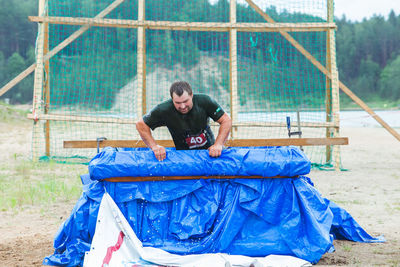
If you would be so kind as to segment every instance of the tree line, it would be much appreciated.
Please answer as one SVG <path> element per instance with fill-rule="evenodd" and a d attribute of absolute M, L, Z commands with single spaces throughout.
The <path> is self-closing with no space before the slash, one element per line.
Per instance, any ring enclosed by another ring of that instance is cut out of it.
<path fill-rule="evenodd" d="M 358 22 L 353 22 L 343 17 L 335 20 L 338 26 L 336 34 L 337 61 L 339 70 L 339 78 L 343 82 L 360 97 L 367 101 L 377 99 L 395 101 L 400 100 L 400 17 L 392 11 L 387 18 L 377 16 Z M 27 16 L 37 14 L 37 0 L 0 0 L 0 39 L 0 88 L 34 62 L 37 25 L 28 20 Z M 122 86 L 128 81 L 118 81 L 118 74 L 129 69 L 127 76 L 135 74 L 136 59 L 131 52 L 136 50 L 136 35 L 132 29 L 129 35 L 126 29 L 114 29 L 108 28 L 106 36 L 112 41 L 106 52 L 95 47 L 100 44 L 94 42 L 90 43 L 88 38 L 77 39 L 74 48 L 60 53 L 69 53 L 54 59 L 54 71 L 60 70 L 66 60 L 80 62 L 84 57 L 88 60 L 88 55 L 83 55 L 77 47 L 89 48 L 91 59 L 97 67 L 95 71 L 76 69 L 64 74 L 63 82 L 71 81 L 79 86 L 85 85 L 90 86 L 97 82 L 106 88 L 107 79 L 98 79 L 107 68 L 101 64 L 105 55 L 112 55 L 108 62 L 115 62 L 118 67 L 111 71 L 110 81 L 121 83 L 113 87 Z M 159 32 L 154 30 L 146 32 L 146 40 L 148 60 L 158 63 L 169 69 L 178 63 L 189 68 L 197 63 L 199 53 L 210 52 L 217 54 L 228 54 L 229 44 L 227 38 L 221 38 L 218 33 L 201 33 L 170 31 Z M 280 48 L 285 41 L 277 32 L 273 38 L 264 38 L 265 34 L 248 34 L 247 42 L 238 44 L 238 57 L 250 59 L 252 68 L 261 69 L 277 76 L 281 75 L 281 70 L 292 64 L 299 66 L 299 76 L 305 71 L 300 68 L 309 62 L 300 56 L 299 62 L 290 62 L 290 57 L 279 53 Z M 229 1 L 221 0 L 212 6 L 207 0 L 186 1 L 184 6 L 177 9 L 178 3 L 169 5 L 170 9 L 176 9 L 175 12 L 165 12 L 159 1 L 148 0 L 145 7 L 153 13 L 146 14 L 146 18 L 151 19 L 152 14 L 157 14 L 160 20 L 217 21 L 228 21 Z M 9 98 L 11 103 L 26 103 L 32 101 L 33 79 L 32 75 L 1 97 Z M 304 14 L 291 14 L 284 12 L 279 13 L 271 6 L 266 12 L 281 22 L 305 19 L 319 20 Z M 300 43 L 309 43 L 321 33 L 312 34 L 305 38 L 303 34 L 292 33 Z M 242 17 L 251 16 L 251 8 L 238 5 L 239 22 Z M 93 79 L 80 80 L 76 79 L 74 71 L 91 73 Z M 56 43 L 61 41 L 71 33 L 73 28 L 65 28 L 64 33 L 51 41 Z M 241 76 L 253 85 L 261 81 L 262 77 Z M 76 1 L 65 1 L 62 12 L 74 9 L 68 5 Z M 117 18 L 125 18 L 126 14 L 116 10 L 112 16 Z M 124 10 L 135 9 L 136 1 L 130 1 L 132 6 Z M 84 34 L 97 35 L 99 30 L 94 30 Z M 263 22 L 262 18 L 254 16 L 254 22 Z M 283 57 L 279 66 L 275 62 L 277 57 Z M 322 80 L 313 86 L 323 86 Z M 123 58 L 130 62 L 120 64 Z M 283 83 L 277 86 L 291 86 Z M 317 58 L 323 63 L 325 58 Z M 292 86 L 304 86 L 300 83 Z M 112 96 L 115 92 L 106 92 Z M 229 75 L 226 70 L 223 75 Z M 279 78 L 284 82 L 284 77 Z M 177 17 L 172 18 L 171 14 Z M 168 0 L 173 2 L 178 0 Z"/>

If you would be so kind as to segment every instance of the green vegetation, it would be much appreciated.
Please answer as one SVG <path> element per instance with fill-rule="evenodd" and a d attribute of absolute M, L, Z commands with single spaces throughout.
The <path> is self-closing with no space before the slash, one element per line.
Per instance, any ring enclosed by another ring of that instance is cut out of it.
<path fill-rule="evenodd" d="M 53 163 L 55 162 L 34 162 L 27 160 L 21 160 L 16 154 L 13 162 L 2 163 L 0 166 L 0 211 L 17 210 L 22 208 L 26 205 L 45 205 L 53 203 L 57 201 L 68 201 L 77 199 L 81 193 L 81 184 L 79 175 L 84 173 L 87 166 L 79 165 L 73 165 L 75 166 Z"/>
<path fill-rule="evenodd" d="M 0 99 L 0 122 L 14 122 L 18 121 L 25 120 L 27 115 L 29 111 L 27 109 L 23 110 L 12 105 L 7 104 L 3 102 Z"/>
<path fill-rule="evenodd" d="M 348 20 L 344 17 L 336 21 L 338 27 L 337 36 L 337 56 L 340 80 L 364 100 L 368 102 L 384 108 L 399 107 L 400 103 L 400 22 L 400 16 L 396 14 L 392 11 L 387 19 L 380 16 L 375 16 L 369 19 L 354 23 Z"/>
<path fill-rule="evenodd" d="M 33 162 L 29 160 L 27 156 L 17 152 L 6 150 L 8 151 L 2 151 L 3 160 L 0 161 L 0 211 L 17 211 L 24 208 L 27 205 L 39 205 L 44 207 L 58 201 L 65 201 L 76 200 L 81 193 L 82 187 L 80 179 L 80 175 L 87 173 L 87 165 L 73 165 L 59 164 L 53 161 L 43 162 Z M 26 118 L 27 110 L 5 104 L 0 101 L 0 122 L 2 129 L 7 129 L 9 124 L 15 127 L 16 123 L 29 123 Z"/>
<path fill-rule="evenodd" d="M 64 89 L 51 95 L 51 103 L 52 107 L 90 102 L 91 108 L 95 109 L 112 108 L 112 102 L 119 89 L 136 75 L 136 51 L 137 35 L 135 29 L 93 28 L 67 48 L 62 51 L 51 62 L 52 67 L 51 85 Z M 361 22 L 351 22 L 344 17 L 337 20 L 337 58 L 340 80 L 374 108 L 398 108 L 400 104 L 400 16 L 392 12 L 387 19 L 377 16 Z M 239 72 L 239 85 L 247 89 L 246 93 L 241 92 L 239 98 L 242 105 L 251 102 L 255 106 L 276 102 L 275 96 L 281 94 L 281 90 L 290 91 L 288 95 L 284 96 L 287 105 L 295 107 L 301 105 L 311 108 L 317 108 L 323 96 L 311 94 L 324 88 L 324 76 L 319 77 L 312 81 L 296 81 L 286 77 L 288 72 L 297 73 L 298 78 L 313 68 L 307 60 L 293 49 L 289 48 L 286 40 L 277 33 L 238 33 L 244 41 L 238 44 L 238 57 L 241 68 L 249 68 L 248 76 Z M 3 26 L 0 32 L 0 88 L 34 62 L 36 31 L 37 25 L 28 21 L 28 15 L 37 15 L 37 0 L 0 0 L 0 4 L 5 7 L 0 10 L 0 22 Z M 148 30 L 146 34 L 147 56 L 148 63 L 155 63 L 167 69 L 172 69 L 179 65 L 189 69 L 197 64 L 200 54 L 226 55 L 229 50 L 229 43 L 226 33 L 210 33 Z M 155 0 L 148 0 L 146 4 L 146 18 L 150 20 L 156 16 L 158 20 L 217 21 L 229 21 L 229 5 L 227 0 L 220 0 L 212 6 L 207 0 L 186 1 L 182 7 L 179 0 L 162 0 L 168 3 L 169 12 L 165 12 L 165 4 Z M 54 6 L 56 1 L 50 1 L 48 10 L 52 16 L 71 16 L 73 12 L 78 12 L 77 16 L 90 17 L 94 16 L 109 4 L 105 1 L 82 1 L 73 0 L 61 2 L 61 7 Z M 10 99 L 10 104 L 32 102 L 33 74 L 1 97 Z M 278 12 L 276 8 L 272 6 L 265 11 L 275 20 L 281 22 L 321 22 L 321 18 L 299 13 Z M 137 19 L 137 1 L 126 1 L 121 8 L 114 10 L 108 17 L 126 19 Z M 50 47 L 53 47 L 79 28 L 75 26 L 50 25 L 50 32 L 57 30 L 59 34 L 50 38 Z M 255 13 L 250 6 L 237 5 L 238 22 L 264 22 L 263 18 Z M 291 33 L 306 49 L 313 50 L 313 40 L 321 40 L 325 38 L 323 33 Z M 262 96 L 258 94 L 248 100 L 244 96 L 256 88 L 276 88 Z M 343 95 L 341 105 L 345 108 L 353 108 L 351 101 Z M 310 92 L 304 100 L 295 94 L 295 90 Z M 324 64 L 325 59 L 321 52 L 313 55 Z M 225 84 L 228 80 L 226 71 L 221 71 Z M 90 53 L 81 53 L 84 48 L 89 48 Z M 92 94 L 95 89 L 100 90 L 102 94 Z M 66 64 L 72 68 L 67 70 L 63 68 Z M 63 78 L 53 81 L 54 76 Z M 65 94 L 60 101 L 59 94 Z M 319 76 L 319 71 L 312 76 Z M 251 73 L 255 68 L 257 73 Z"/>
<path fill-rule="evenodd" d="M 347 244 L 343 245 L 342 249 L 343 247 L 343 251 L 348 252 L 350 252 L 352 250 L 352 246 L 350 245 L 345 245 Z"/>

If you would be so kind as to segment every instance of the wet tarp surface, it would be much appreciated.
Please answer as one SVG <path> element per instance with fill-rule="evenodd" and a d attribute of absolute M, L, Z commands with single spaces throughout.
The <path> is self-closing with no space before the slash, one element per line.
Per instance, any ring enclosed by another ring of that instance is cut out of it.
<path fill-rule="evenodd" d="M 309 161 L 302 151 L 294 147 L 271 147 L 269 148 L 231 148 L 224 150 L 221 156 L 217 158 L 210 157 L 207 150 L 201 150 L 177 151 L 174 149 L 167 149 L 167 157 L 164 161 L 160 162 L 156 159 L 152 151 L 148 149 L 126 150 L 120 151 L 110 148 L 106 148 L 91 160 L 89 166 L 89 172 L 92 179 L 99 180 L 112 177 L 123 177 L 130 176 L 134 177 L 163 176 L 215 176 L 219 175 L 234 176 L 255 176 L 272 177 L 277 175 L 290 177 L 308 174 L 311 166 Z"/>
<path fill-rule="evenodd" d="M 374 238 L 367 234 L 347 212 L 332 202 L 322 197 L 312 184 L 310 179 L 302 175 L 309 173 L 310 163 L 302 152 L 294 147 L 275 147 L 261 149 L 241 148 L 225 150 L 220 158 L 214 159 L 208 157 L 208 151 L 180 151 L 168 150 L 165 162 L 159 163 L 150 150 L 131 151 L 118 151 L 114 149 L 106 149 L 94 158 L 89 165 L 89 174 L 82 177 L 83 184 L 83 193 L 69 217 L 59 229 L 54 241 L 55 253 L 44 259 L 44 264 L 51 265 L 76 266 L 82 264 L 85 251 L 88 251 L 94 234 L 99 207 L 104 192 L 108 192 L 119 207 L 143 245 L 160 248 L 169 252 L 183 255 L 190 254 L 222 252 L 232 254 L 251 256 L 266 256 L 271 254 L 290 255 L 315 263 L 328 251 L 333 248 L 332 243 L 333 238 L 343 238 L 360 242 L 382 242 L 381 238 Z M 195 165 L 196 175 L 242 175 L 247 174 L 268 176 L 299 176 L 295 178 L 263 179 L 207 179 L 147 182 L 125 182 L 113 183 L 100 180 L 109 177 L 144 176 L 158 176 L 165 171 L 165 176 L 181 175 L 184 170 L 186 174 L 191 167 L 187 164 L 186 157 L 196 157 L 190 160 Z M 164 165 L 180 165 L 179 158 L 185 158 L 184 168 L 176 167 L 164 168 Z M 204 163 L 210 165 L 199 167 L 202 161 L 197 158 L 209 158 Z M 219 167 L 213 167 L 216 161 Z M 258 165 L 251 166 L 252 161 Z"/>

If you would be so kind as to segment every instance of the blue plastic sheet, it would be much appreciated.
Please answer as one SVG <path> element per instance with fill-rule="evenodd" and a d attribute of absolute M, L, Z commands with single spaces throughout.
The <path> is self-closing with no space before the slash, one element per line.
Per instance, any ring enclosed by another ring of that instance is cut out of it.
<path fill-rule="evenodd" d="M 191 254 L 220 252 L 250 256 L 264 256 L 272 254 L 291 255 L 316 263 L 324 253 L 333 248 L 332 242 L 333 238 L 341 238 L 362 242 L 382 242 L 382 239 L 372 237 L 365 232 L 346 211 L 320 195 L 307 177 L 275 179 L 210 179 L 146 182 L 123 182 L 115 183 L 99 181 L 102 169 L 105 173 L 103 177 L 133 176 L 131 166 L 119 167 L 127 163 L 131 165 L 134 152 L 120 151 L 107 149 L 93 159 L 90 166 L 90 174 L 82 177 L 84 184 L 82 194 L 70 216 L 61 227 L 54 240 L 55 253 L 44 259 L 44 265 L 75 266 L 82 264 L 85 251 L 89 250 L 95 228 L 97 215 L 102 196 L 106 190 L 117 204 L 144 246 L 157 247 L 173 253 L 182 254 Z M 303 170 L 307 167 L 290 166 L 293 154 L 303 159 L 295 159 L 293 164 L 307 160 L 303 153 L 295 148 L 287 148 L 286 152 L 279 148 L 271 148 L 274 152 L 286 155 L 290 160 L 279 159 L 275 162 L 265 164 L 269 169 L 282 163 L 287 167 L 277 166 L 274 176 L 290 173 L 300 174 L 292 170 Z M 249 151 L 243 154 L 240 148 L 237 156 L 232 149 L 229 153 L 233 158 L 220 161 L 220 174 L 214 171 L 206 172 L 210 175 L 220 175 L 232 172 L 224 169 L 224 165 L 233 170 L 232 164 L 223 164 L 223 161 L 234 162 L 239 158 L 242 163 L 249 159 L 242 154 L 251 155 L 271 155 L 267 152 Z M 108 160 L 109 165 L 118 175 L 106 172 Z M 155 161 L 154 155 L 147 153 L 150 161 Z M 257 170 L 257 173 L 270 173 L 265 170 Z M 178 151 L 169 151 L 168 156 Z M 137 157 L 141 163 L 142 155 Z M 235 163 L 239 169 L 246 170 Z M 125 158 L 129 154 L 129 163 Z M 123 158 L 123 164 L 117 160 Z M 263 160 L 257 159 L 257 164 Z M 199 164 L 194 159 L 193 164 Z M 179 151 L 184 153 L 193 151 Z"/>
<path fill-rule="evenodd" d="M 218 175 L 237 176 L 255 176 L 272 177 L 277 175 L 291 177 L 298 175 L 304 175 L 309 173 L 311 165 L 309 161 L 302 151 L 295 147 L 271 147 L 269 148 L 231 148 L 223 150 L 221 156 L 217 158 L 210 157 L 208 150 L 191 150 L 187 151 L 170 149 L 167 150 L 167 156 L 165 160 L 160 162 L 156 159 L 152 151 L 148 149 L 144 150 L 118 151 L 112 148 L 106 148 L 91 160 L 89 164 L 89 172 L 92 179 L 99 180 L 112 177 L 123 177 L 130 176 L 134 177 L 163 176 L 214 176 Z"/>

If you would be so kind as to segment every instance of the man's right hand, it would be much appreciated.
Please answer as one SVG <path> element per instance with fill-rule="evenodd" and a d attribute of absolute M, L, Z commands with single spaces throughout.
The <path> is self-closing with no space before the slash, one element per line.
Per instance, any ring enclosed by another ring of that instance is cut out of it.
<path fill-rule="evenodd" d="M 166 151 L 164 147 L 159 145 L 157 145 L 151 148 L 154 154 L 157 159 L 157 160 L 162 161 L 166 158 Z"/>

